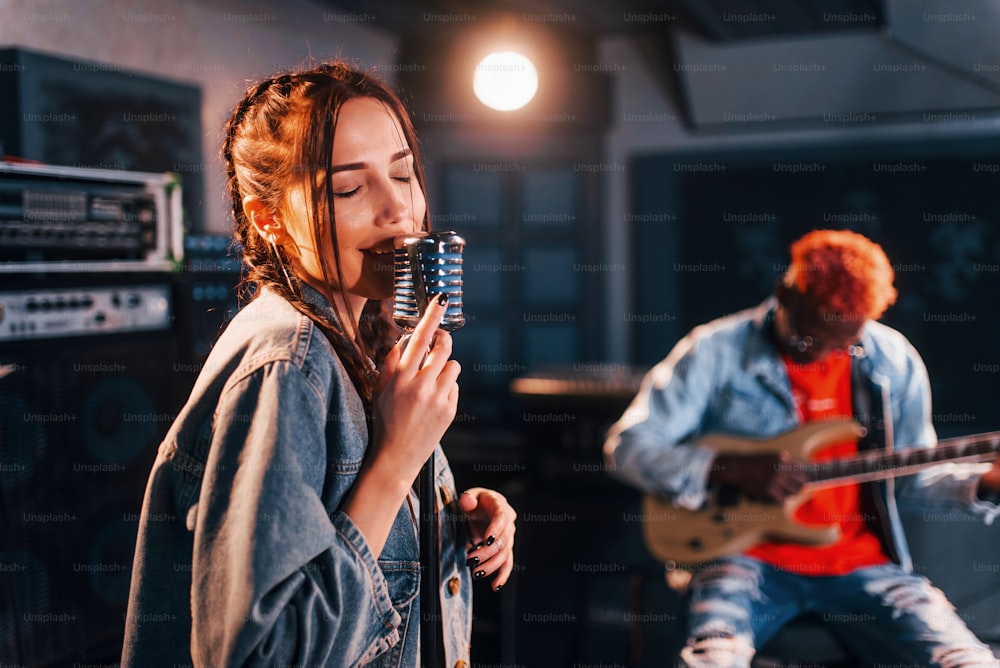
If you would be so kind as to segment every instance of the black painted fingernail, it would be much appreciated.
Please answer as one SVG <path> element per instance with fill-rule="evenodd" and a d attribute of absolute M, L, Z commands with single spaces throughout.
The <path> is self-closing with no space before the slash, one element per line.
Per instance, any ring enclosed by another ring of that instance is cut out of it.
<path fill-rule="evenodd" d="M 495 537 L 491 535 L 487 538 L 486 543 L 487 546 L 491 546 L 495 541 Z"/>
<path fill-rule="evenodd" d="M 480 561 L 480 557 L 476 556 L 477 557 L 472 557 L 467 560 L 466 565 L 471 568 L 479 565 Z"/>
<path fill-rule="evenodd" d="M 486 576 L 486 574 L 485 570 L 476 571 L 473 577 L 477 580 L 481 579 Z"/>
<path fill-rule="evenodd" d="M 480 543 L 475 544 L 470 548 L 467 551 L 467 553 L 471 553 L 480 548 L 483 547 L 484 543 L 482 542 L 478 542 Z"/>
<path fill-rule="evenodd" d="M 494 587 L 494 591 L 496 592 L 500 592 L 504 587 L 504 585 L 503 584 L 499 584 Z"/>
<path fill-rule="evenodd" d="M 436 297 L 436 301 L 442 306 L 447 304 L 449 300 L 447 293 L 441 292 Z"/>

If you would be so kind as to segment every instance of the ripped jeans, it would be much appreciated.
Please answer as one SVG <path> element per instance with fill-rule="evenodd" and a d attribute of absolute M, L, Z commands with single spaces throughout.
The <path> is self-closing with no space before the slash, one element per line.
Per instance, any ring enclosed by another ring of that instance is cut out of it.
<path fill-rule="evenodd" d="M 825 623 L 852 651 L 874 665 L 940 666 L 944 668 L 992 668 L 1000 665 L 989 648 L 970 631 L 942 592 L 921 576 L 906 572 L 895 564 L 864 568 L 843 576 L 809 577 L 784 572 L 754 559 L 740 556 L 723 559 L 705 566 L 691 579 L 688 595 L 687 643 L 681 652 L 681 666 L 723 668 L 748 667 L 757 647 L 761 647 L 787 622 L 804 613 L 812 613 Z"/>

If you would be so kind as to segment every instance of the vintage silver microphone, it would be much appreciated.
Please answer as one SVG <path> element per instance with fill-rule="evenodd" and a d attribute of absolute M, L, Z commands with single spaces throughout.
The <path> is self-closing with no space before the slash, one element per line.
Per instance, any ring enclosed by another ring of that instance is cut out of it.
<path fill-rule="evenodd" d="M 448 306 L 439 324 L 440 329 L 453 332 L 464 325 L 462 264 L 465 240 L 452 230 L 402 236 L 394 239 L 394 280 L 393 321 L 404 330 L 404 336 L 409 336 L 424 314 L 430 298 L 443 293 L 448 296 Z M 420 588 L 420 642 L 423 668 L 441 668 L 443 657 L 441 634 L 439 532 L 435 493 L 436 487 L 432 456 L 423 466 L 418 479 L 418 491 L 420 502 L 420 559 L 423 567 Z"/>
<path fill-rule="evenodd" d="M 401 236 L 394 239 L 394 286 L 393 319 L 406 332 L 411 332 L 420 320 L 428 304 L 429 296 L 443 293 L 448 296 L 448 306 L 439 326 L 446 331 L 454 331 L 464 325 L 462 264 L 465 240 L 452 231 Z"/>

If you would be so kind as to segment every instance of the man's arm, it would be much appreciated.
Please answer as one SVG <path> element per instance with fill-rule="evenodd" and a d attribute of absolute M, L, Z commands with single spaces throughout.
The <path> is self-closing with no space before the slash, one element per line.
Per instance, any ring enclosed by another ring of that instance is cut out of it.
<path fill-rule="evenodd" d="M 716 356 L 705 350 L 696 330 L 679 342 L 667 357 L 653 368 L 643 380 L 640 390 L 625 413 L 610 429 L 604 447 L 606 465 L 610 474 L 639 489 L 669 497 L 680 507 L 697 508 L 704 502 L 709 467 L 714 456 L 714 451 L 687 441 L 699 430 L 713 393 L 717 375 L 715 367 Z"/>

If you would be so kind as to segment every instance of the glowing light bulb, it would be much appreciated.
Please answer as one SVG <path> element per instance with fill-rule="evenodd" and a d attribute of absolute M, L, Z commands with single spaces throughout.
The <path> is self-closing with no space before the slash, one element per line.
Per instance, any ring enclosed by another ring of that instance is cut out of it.
<path fill-rule="evenodd" d="M 537 71 L 531 60 L 519 53 L 511 51 L 493 53 L 485 57 L 476 67 L 473 79 L 473 89 L 478 99 L 488 107 L 501 111 L 511 111 L 521 108 L 533 99 L 538 88 L 538 78 Z"/>

